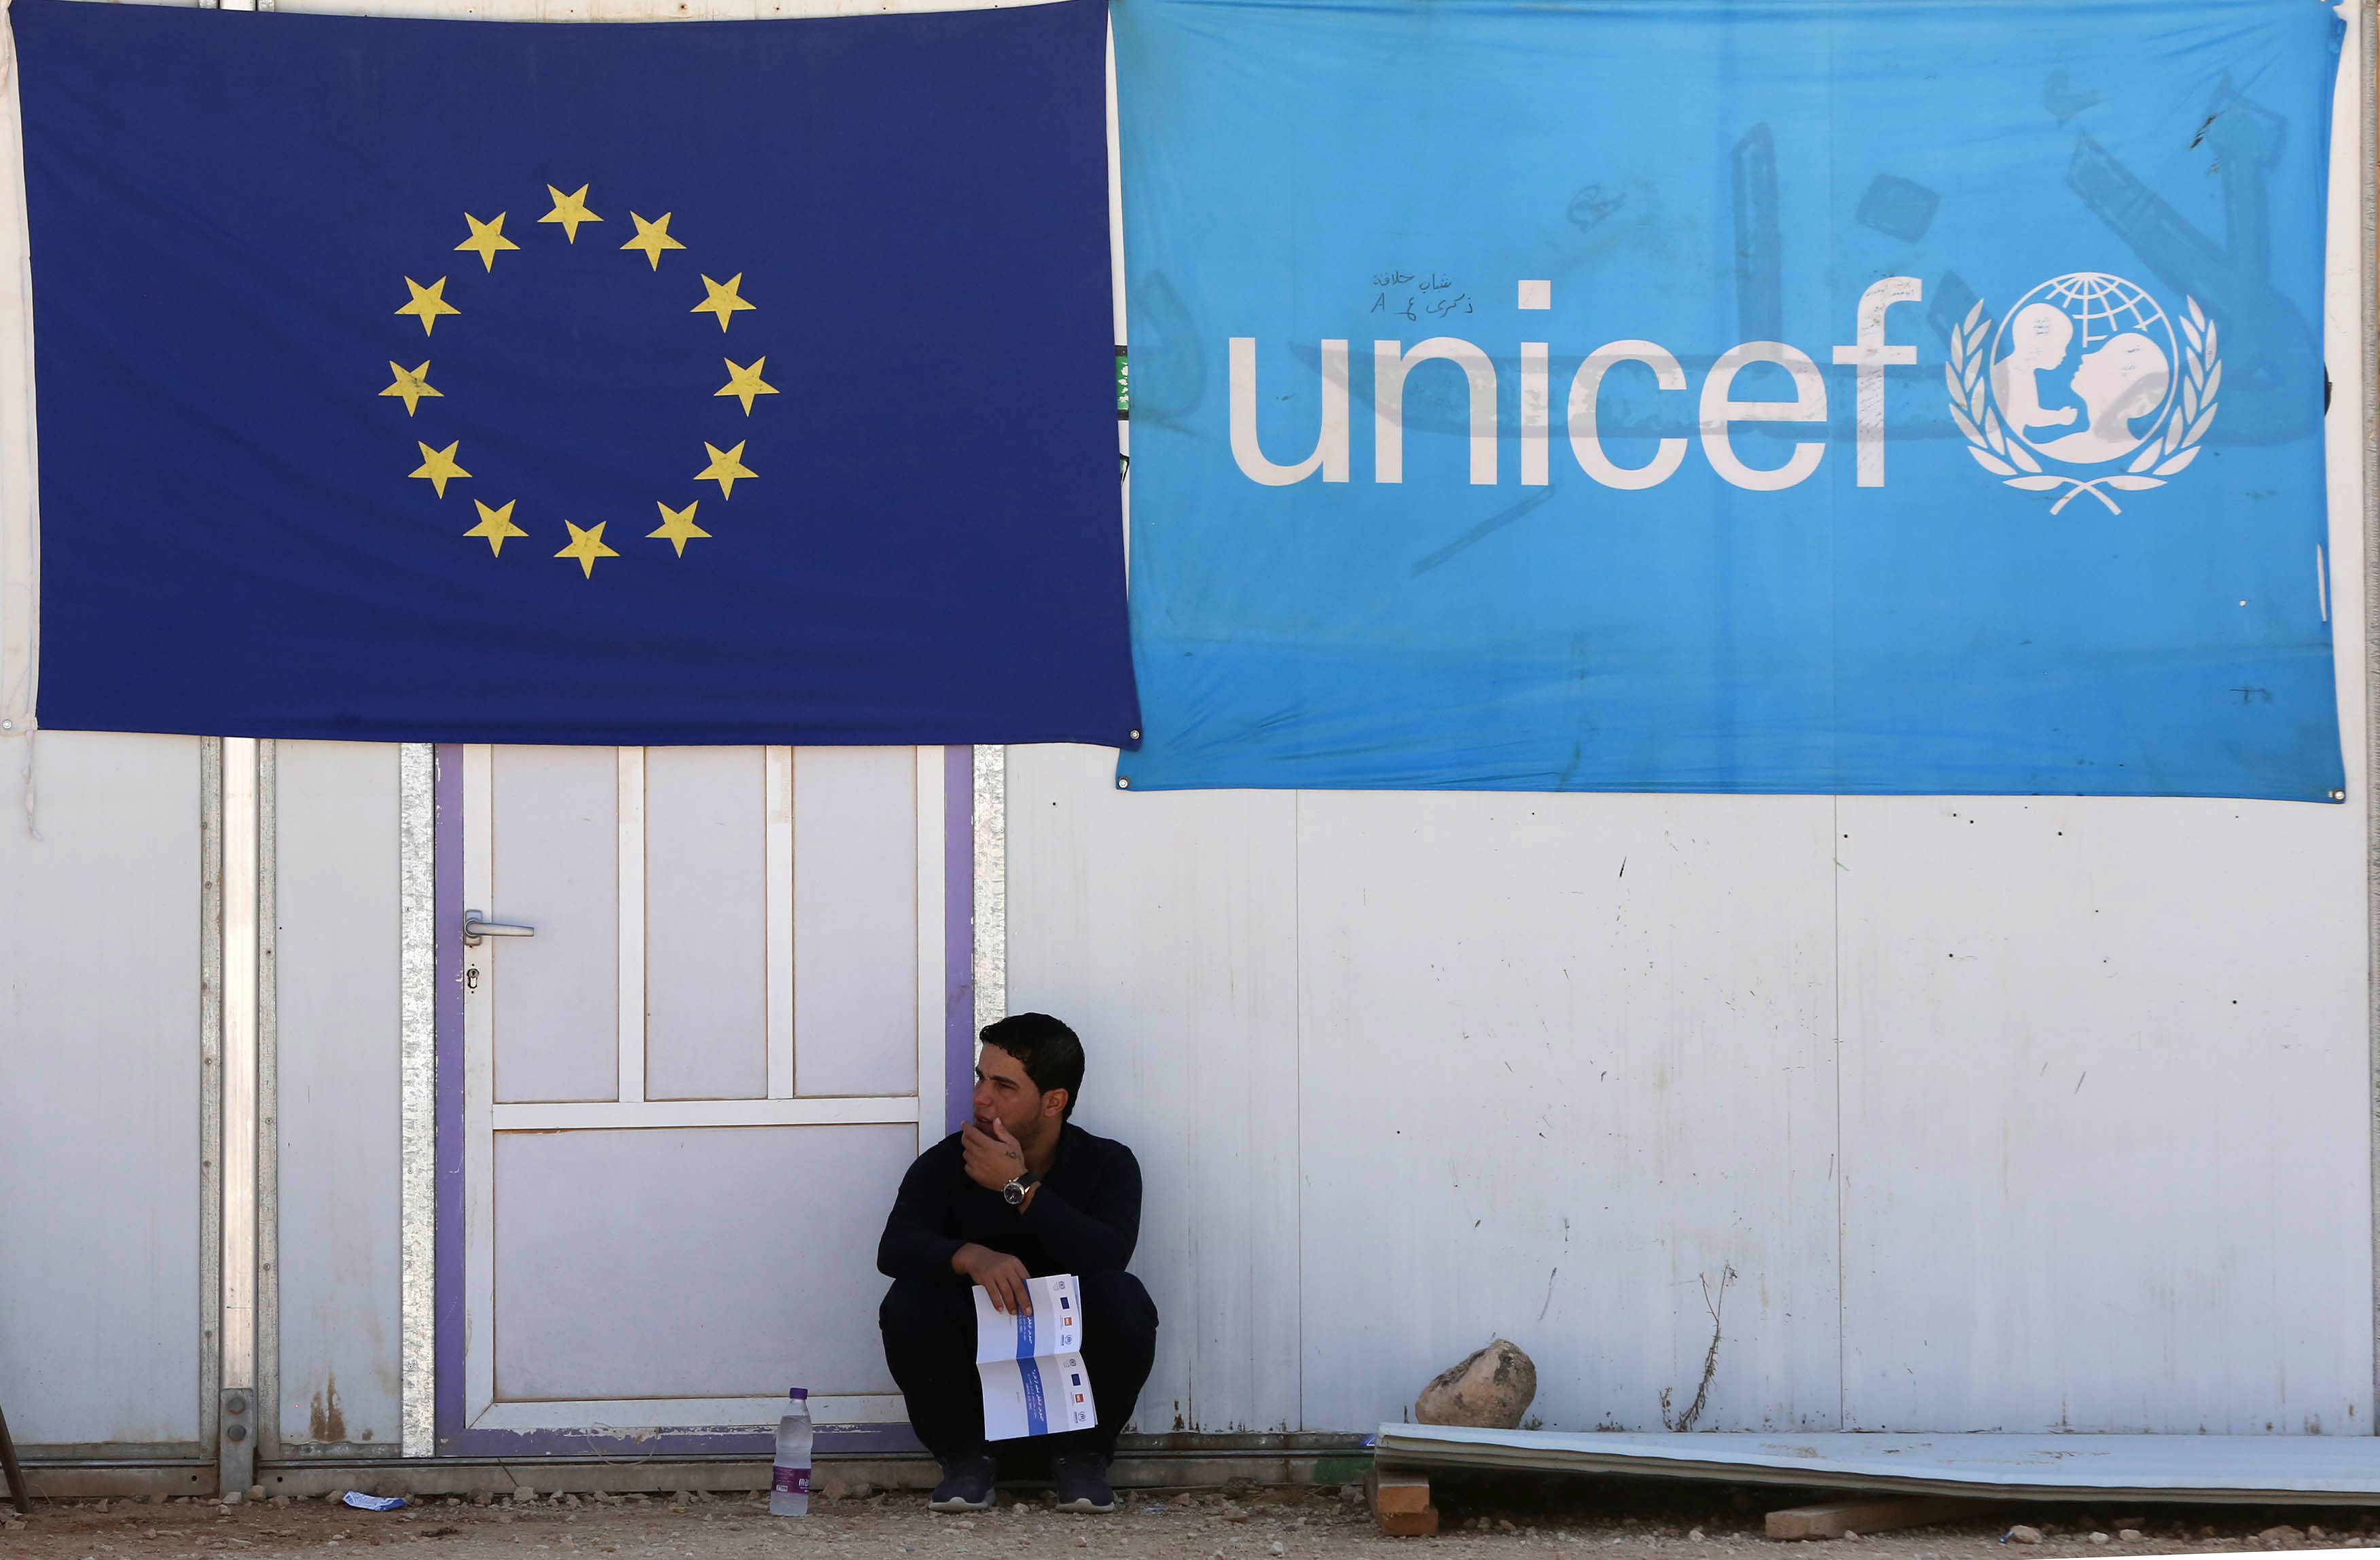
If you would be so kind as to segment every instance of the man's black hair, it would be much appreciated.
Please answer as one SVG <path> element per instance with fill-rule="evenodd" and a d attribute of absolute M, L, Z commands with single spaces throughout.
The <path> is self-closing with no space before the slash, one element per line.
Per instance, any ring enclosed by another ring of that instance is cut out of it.
<path fill-rule="evenodd" d="M 1086 1059 L 1079 1037 L 1066 1023 L 1046 1013 L 1030 1012 L 1012 1015 L 982 1028 L 979 1038 L 984 1045 L 995 1046 L 1015 1058 L 1039 1091 L 1065 1088 L 1069 1096 L 1061 1119 L 1069 1119 L 1079 1096 Z"/>

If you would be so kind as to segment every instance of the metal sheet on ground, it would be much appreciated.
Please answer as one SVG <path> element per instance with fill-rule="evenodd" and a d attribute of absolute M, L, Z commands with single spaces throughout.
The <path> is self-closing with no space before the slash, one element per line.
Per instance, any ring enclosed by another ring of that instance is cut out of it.
<path fill-rule="evenodd" d="M 2070 1499 L 2080 1495 L 2122 1495 L 2169 1502 L 2294 1497 L 2338 1505 L 2380 1505 L 2380 1439 L 2363 1436 L 1906 1434 L 1837 1433 L 1790 1435 L 1529 1432 L 1387 1423 L 1378 1433 L 1378 1456 L 1382 1466 L 1484 1469 L 1706 1479 L 1744 1483 Z"/>

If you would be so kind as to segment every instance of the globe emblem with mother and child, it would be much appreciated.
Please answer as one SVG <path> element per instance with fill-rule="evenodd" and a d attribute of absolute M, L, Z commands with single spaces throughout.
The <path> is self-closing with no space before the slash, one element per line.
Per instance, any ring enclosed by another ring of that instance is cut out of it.
<path fill-rule="evenodd" d="M 2157 488 L 2191 466 L 2215 414 L 2221 372 L 2216 328 L 2192 298 L 2177 321 L 2143 289 L 2124 278 L 2099 272 L 2074 272 L 2044 283 L 2023 295 L 1999 321 L 1988 318 L 1980 300 L 1953 332 L 1946 371 L 1953 417 L 1976 463 L 2014 489 L 2057 495 L 2052 514 L 2086 491 L 2115 514 L 2121 510 L 2111 493 Z"/>

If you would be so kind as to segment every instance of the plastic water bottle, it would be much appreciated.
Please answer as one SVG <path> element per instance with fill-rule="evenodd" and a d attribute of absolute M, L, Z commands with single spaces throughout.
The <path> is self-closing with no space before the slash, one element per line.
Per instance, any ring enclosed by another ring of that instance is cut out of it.
<path fill-rule="evenodd" d="M 811 1473 L 812 1449 L 812 1427 L 806 1387 L 790 1388 L 790 1409 L 781 1420 L 777 1433 L 770 1504 L 770 1514 L 780 1517 L 807 1516 Z"/>

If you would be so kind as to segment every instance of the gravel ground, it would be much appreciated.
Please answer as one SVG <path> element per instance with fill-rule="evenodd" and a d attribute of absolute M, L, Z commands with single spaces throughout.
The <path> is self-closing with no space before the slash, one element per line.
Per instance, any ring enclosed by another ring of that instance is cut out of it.
<path fill-rule="evenodd" d="M 1224 1492 L 1125 1493 L 1112 1517 L 1062 1517 L 1031 1495 L 991 1515 L 957 1518 L 929 1514 L 922 1494 L 902 1493 L 817 1500 L 806 1519 L 771 1519 L 759 1496 L 577 1496 L 482 1505 L 435 1498 L 399 1512 L 378 1515 L 320 1500 L 218 1506 L 214 1503 L 39 1502 L 30 1519 L 0 1518 L 0 1555 L 9 1560 L 221 1560 L 395 1546 L 435 1550 L 436 1560 L 531 1560 L 531 1555 L 623 1555 L 634 1560 L 764 1560 L 770 1556 L 978 1556 L 992 1560 L 1078 1554 L 1154 1560 L 1252 1560 L 1397 1554 L 1414 1560 L 1419 1548 L 1453 1556 L 1552 1554 L 1619 1560 L 1784 1560 L 1787 1548 L 1760 1535 L 1762 1512 L 1803 1497 L 1779 1492 L 1693 1490 L 1689 1505 L 1672 1489 L 1656 1493 L 1617 1482 L 1440 1479 L 1432 1490 L 1445 1524 L 1436 1540 L 1383 1537 L 1351 1492 L 1239 1488 Z M 2028 1507 L 1981 1509 L 1973 1521 L 1829 1542 L 1829 1559 L 1969 1560 L 2195 1554 L 2380 1546 L 2374 1516 L 2353 1512 L 2241 1508 L 2136 1510 Z M 2012 1520 L 2039 1530 L 2038 1544 L 2003 1542 Z"/>

